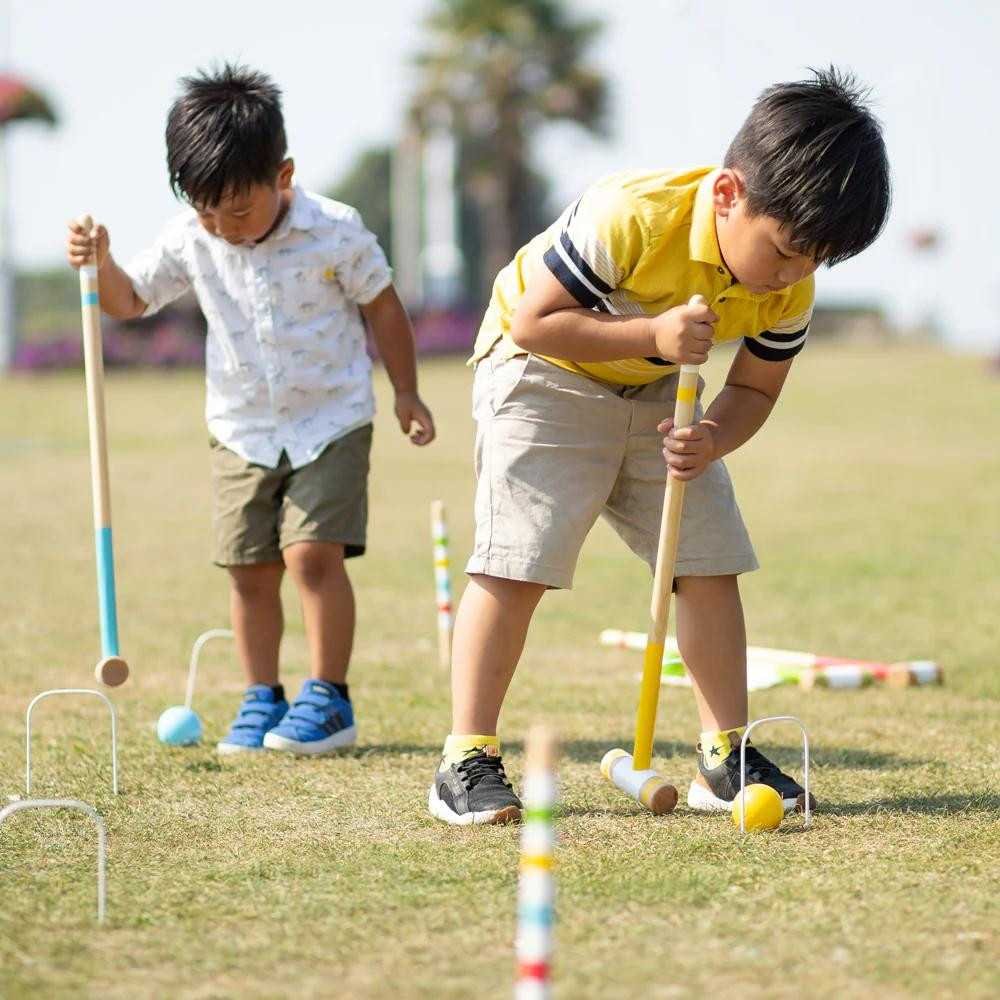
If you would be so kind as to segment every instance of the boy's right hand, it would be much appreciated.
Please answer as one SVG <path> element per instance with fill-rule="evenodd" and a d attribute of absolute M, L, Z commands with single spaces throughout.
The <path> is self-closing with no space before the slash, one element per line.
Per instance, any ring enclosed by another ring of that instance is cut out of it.
<path fill-rule="evenodd" d="M 651 321 L 656 353 L 665 360 L 673 363 L 700 365 L 707 360 L 714 336 L 713 324 L 720 319 L 704 302 L 684 304 L 668 310 L 654 317 Z"/>
<path fill-rule="evenodd" d="M 96 263 L 98 268 L 102 267 L 109 255 L 110 243 L 108 232 L 103 225 L 96 225 L 88 233 L 79 219 L 69 221 L 66 246 L 68 263 L 77 269 L 89 263 Z"/>

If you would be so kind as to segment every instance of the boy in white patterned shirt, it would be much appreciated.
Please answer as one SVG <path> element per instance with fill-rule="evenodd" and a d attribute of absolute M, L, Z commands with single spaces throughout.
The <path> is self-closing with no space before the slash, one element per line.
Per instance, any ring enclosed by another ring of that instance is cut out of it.
<path fill-rule="evenodd" d="M 182 79 L 182 93 L 169 110 L 166 139 L 171 186 L 191 207 L 167 224 L 156 243 L 123 269 L 112 258 L 107 230 L 69 223 L 68 260 L 77 269 L 96 254 L 102 311 L 120 320 L 149 315 L 191 289 L 206 316 L 206 418 L 211 437 L 215 561 L 229 572 L 232 627 L 249 686 L 230 730 L 217 747 L 220 753 L 273 749 L 320 755 L 354 744 L 356 729 L 346 679 L 354 632 L 354 596 L 343 561 L 365 552 L 368 466 L 374 404 L 364 328 L 367 324 L 394 389 L 396 418 L 415 445 L 428 445 L 435 433 L 431 414 L 418 396 L 412 329 L 393 287 L 385 255 L 354 209 L 293 185 L 294 163 L 288 156 L 279 89 L 264 75 L 238 65 Z M 299 589 L 310 652 L 311 675 L 290 707 L 279 680 L 278 653 L 283 624 L 280 586 L 286 568 Z"/>

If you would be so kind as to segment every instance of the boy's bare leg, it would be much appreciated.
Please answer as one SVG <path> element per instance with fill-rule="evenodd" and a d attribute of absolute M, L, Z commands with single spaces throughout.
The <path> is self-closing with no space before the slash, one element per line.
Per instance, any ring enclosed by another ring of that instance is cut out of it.
<path fill-rule="evenodd" d="M 701 811 L 728 810 L 740 787 L 739 739 L 748 721 L 748 703 L 746 691 L 746 636 L 736 576 L 711 577 L 685 577 L 678 580 L 677 607 L 677 632 L 681 655 L 691 674 L 701 721 L 699 772 L 689 789 L 688 806 Z M 769 785 L 777 791 L 786 810 L 803 807 L 804 793 L 802 786 L 765 757 L 756 747 L 748 746 L 747 767 L 752 781 Z"/>
<path fill-rule="evenodd" d="M 501 706 L 523 648 L 531 618 L 546 588 L 540 584 L 496 578 L 482 575 L 472 575 L 462 597 L 456 619 L 452 651 L 453 734 L 495 735 Z"/>
<path fill-rule="evenodd" d="M 313 679 L 340 684 L 345 683 L 352 649 L 355 627 L 355 601 L 352 587 L 346 570 L 343 544 L 307 541 L 293 544 L 282 550 L 285 564 L 299 591 L 305 628 L 310 651 L 310 674 Z"/>
<path fill-rule="evenodd" d="M 280 588 L 284 570 L 282 562 L 227 567 L 230 577 L 230 611 L 237 653 L 249 685 L 258 684 L 273 686 L 278 684 L 278 662 L 280 642 L 283 629 L 283 614 L 280 595 Z"/>
<path fill-rule="evenodd" d="M 748 708 L 746 689 L 746 636 L 742 606 L 736 576 L 685 577 L 678 579 L 675 599 L 678 643 L 681 655 L 691 675 L 703 731 L 728 730 L 746 725 Z"/>

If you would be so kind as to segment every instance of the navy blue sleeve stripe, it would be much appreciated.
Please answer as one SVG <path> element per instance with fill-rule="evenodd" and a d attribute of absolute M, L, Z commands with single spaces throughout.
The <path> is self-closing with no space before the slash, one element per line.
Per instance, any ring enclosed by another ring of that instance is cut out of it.
<path fill-rule="evenodd" d="M 568 233 L 564 230 L 561 235 L 560 240 L 564 252 L 578 269 L 582 278 L 593 287 L 596 292 L 605 296 L 611 293 L 613 288 L 597 276 L 587 262 L 577 250 L 571 240 Z"/>
<path fill-rule="evenodd" d="M 744 338 L 744 344 L 753 355 L 766 361 L 782 361 L 790 359 L 799 353 L 805 345 L 805 337 L 795 347 L 778 349 L 767 346 L 755 338 Z"/>
<path fill-rule="evenodd" d="M 576 301 L 588 308 L 593 308 L 601 299 L 579 279 L 579 278 L 568 266 L 554 246 L 546 251 L 543 258 L 545 264 L 556 278 Z"/>
<path fill-rule="evenodd" d="M 808 325 L 799 330 L 791 333 L 781 333 L 770 331 L 761 334 L 762 338 L 773 344 L 784 343 L 790 343 L 797 340 L 808 332 Z"/>

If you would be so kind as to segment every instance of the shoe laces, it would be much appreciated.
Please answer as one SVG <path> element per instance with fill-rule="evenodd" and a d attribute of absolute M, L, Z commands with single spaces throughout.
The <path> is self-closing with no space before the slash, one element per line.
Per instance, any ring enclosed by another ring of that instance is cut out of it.
<path fill-rule="evenodd" d="M 745 758 L 747 774 L 756 780 L 782 774 L 779 767 L 767 758 L 748 741 L 746 747 Z"/>
<path fill-rule="evenodd" d="M 511 787 L 505 773 L 501 757 L 488 755 L 480 748 L 474 748 L 466 752 L 466 757 L 455 766 L 456 771 L 462 779 L 468 789 L 472 790 L 481 782 L 490 778 L 498 780 L 507 788 Z"/>

